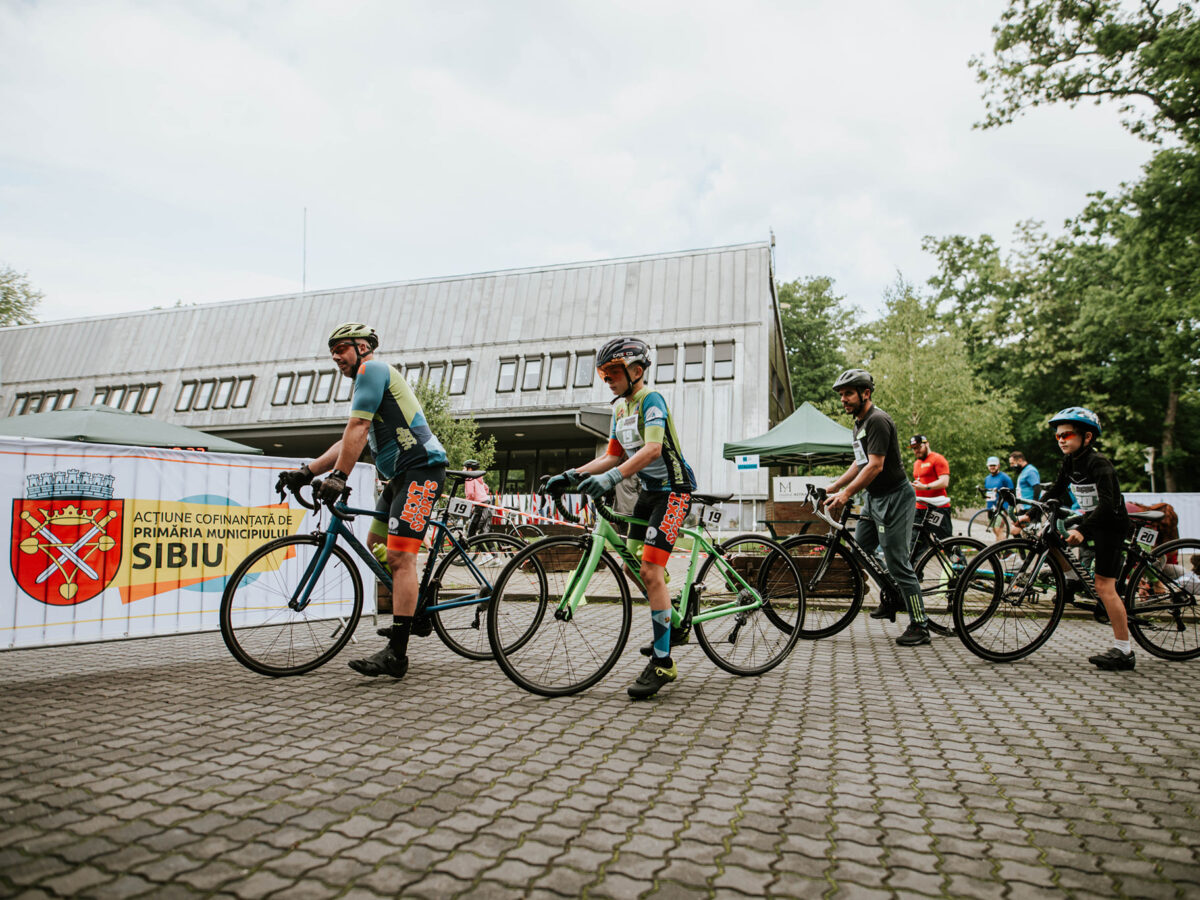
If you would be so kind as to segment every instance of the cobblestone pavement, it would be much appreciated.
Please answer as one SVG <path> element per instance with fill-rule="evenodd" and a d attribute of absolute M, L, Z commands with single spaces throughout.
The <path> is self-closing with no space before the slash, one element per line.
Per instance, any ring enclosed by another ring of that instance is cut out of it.
<path fill-rule="evenodd" d="M 1083 657 L 1107 644 L 1106 628 L 1081 622 L 1065 622 L 1052 642 L 1024 663 L 995 667 L 974 658 L 951 637 L 908 651 L 891 643 L 901 625 L 878 626 L 864 617 L 839 637 L 801 645 L 785 667 L 759 679 L 739 679 L 717 670 L 694 644 L 678 652 L 681 678 L 653 701 L 634 705 L 623 693 L 643 662 L 632 647 L 649 629 L 641 607 L 632 644 L 617 671 L 584 696 L 551 701 L 524 694 L 490 664 L 460 661 L 432 637 L 415 642 L 412 671 L 404 681 L 360 679 L 339 660 L 303 678 L 271 680 L 241 669 L 212 634 L 0 654 L 4 725 L 0 745 L 0 896 L 470 897 L 935 896 L 1196 896 L 1200 894 L 1199 663 L 1165 663 L 1139 652 L 1135 673 L 1096 673 Z"/>

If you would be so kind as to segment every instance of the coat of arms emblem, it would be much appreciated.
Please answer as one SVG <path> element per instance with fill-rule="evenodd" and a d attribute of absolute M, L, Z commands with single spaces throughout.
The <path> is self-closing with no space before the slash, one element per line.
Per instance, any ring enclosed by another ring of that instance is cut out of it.
<path fill-rule="evenodd" d="M 11 564 L 15 579 L 23 591 L 42 603 L 59 606 L 79 604 L 99 594 L 111 583 L 118 570 L 122 554 L 122 524 L 123 501 L 112 499 L 114 476 L 71 470 L 27 475 L 27 498 L 13 500 Z"/>

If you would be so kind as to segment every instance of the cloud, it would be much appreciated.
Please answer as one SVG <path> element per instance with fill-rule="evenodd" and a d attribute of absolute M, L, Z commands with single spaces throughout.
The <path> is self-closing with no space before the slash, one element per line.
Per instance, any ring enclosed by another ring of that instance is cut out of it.
<path fill-rule="evenodd" d="M 1083 206 L 1085 192 L 1135 177 L 1149 150 L 1123 133 L 1112 109 L 1043 109 L 998 132 L 971 131 L 983 108 L 966 59 L 986 48 L 1002 4 L 917 3 L 487 3 L 298 2 L 62 3 L 0 5 L 0 236 L 1 261 L 26 271 L 46 295 L 44 318 L 275 293 L 300 287 L 302 209 L 308 207 L 308 286 L 332 287 L 763 239 L 774 227 L 780 278 L 829 274 L 854 301 L 873 308 L 899 268 L 911 281 L 926 278 L 932 261 L 919 249 L 923 234 L 1008 232 L 1020 218 L 1043 218 L 1052 227 Z"/>

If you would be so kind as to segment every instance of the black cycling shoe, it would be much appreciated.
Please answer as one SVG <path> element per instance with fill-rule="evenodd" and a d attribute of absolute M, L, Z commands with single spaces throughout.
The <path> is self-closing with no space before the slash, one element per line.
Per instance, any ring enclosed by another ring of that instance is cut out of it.
<path fill-rule="evenodd" d="M 401 678 L 406 674 L 408 663 L 407 657 L 398 657 L 392 647 L 389 645 L 369 657 L 350 661 L 348 665 L 353 670 L 369 677 L 376 677 L 380 675 L 388 675 L 397 679 Z"/>
<path fill-rule="evenodd" d="M 902 604 L 884 599 L 879 606 L 869 614 L 870 618 L 880 620 L 886 619 L 893 623 L 896 621 L 896 616 L 898 612 L 904 611 L 905 607 Z"/>
<path fill-rule="evenodd" d="M 410 636 L 423 637 L 429 636 L 432 632 L 433 628 L 431 616 L 419 616 L 414 618 L 410 632 Z M 377 629 L 377 634 L 390 640 L 392 626 L 386 626 L 381 628 Z"/>
<path fill-rule="evenodd" d="M 671 627 L 670 646 L 673 647 L 684 645 L 690 643 L 690 627 L 684 628 L 679 628 Z M 653 655 L 653 643 L 642 646 L 639 650 L 642 656 L 650 657 Z"/>
<path fill-rule="evenodd" d="M 646 699 L 657 693 L 659 689 L 677 678 L 677 667 L 673 660 L 666 666 L 664 660 L 655 658 L 650 660 L 643 671 L 631 686 L 627 690 L 628 695 L 634 699 Z"/>
<path fill-rule="evenodd" d="M 931 643 L 930 633 L 927 626 L 909 622 L 910 623 L 903 634 L 896 638 L 896 643 L 901 646 L 916 646 Z"/>
<path fill-rule="evenodd" d="M 1120 671 L 1131 670 L 1135 668 L 1135 656 L 1134 652 L 1125 653 L 1112 646 L 1106 653 L 1089 656 L 1089 662 L 1104 670 Z"/>

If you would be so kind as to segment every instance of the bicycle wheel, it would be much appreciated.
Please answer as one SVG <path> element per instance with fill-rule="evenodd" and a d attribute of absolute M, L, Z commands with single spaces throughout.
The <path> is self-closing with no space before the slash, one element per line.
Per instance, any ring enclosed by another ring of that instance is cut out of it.
<path fill-rule="evenodd" d="M 543 530 L 536 525 L 528 524 L 518 524 L 513 527 L 513 534 L 527 542 L 538 539 L 544 536 Z"/>
<path fill-rule="evenodd" d="M 865 594 L 865 582 L 861 571 L 848 551 L 840 545 L 834 549 L 828 565 L 823 565 L 832 537 L 813 534 L 792 537 L 781 543 L 799 570 L 805 594 L 805 615 L 801 630 L 801 639 L 820 639 L 839 633 L 851 624 L 861 609 Z"/>
<path fill-rule="evenodd" d="M 1010 539 L 993 545 L 975 555 L 960 575 L 952 601 L 954 629 L 966 647 L 980 657 L 992 662 L 1011 662 L 1027 656 L 1047 641 L 1061 619 L 1066 602 L 1064 576 L 1045 548 L 1025 539 Z"/>
<path fill-rule="evenodd" d="M 501 534 L 482 534 L 469 539 L 460 548 L 452 546 L 434 574 L 427 610 L 438 636 L 455 653 L 472 660 L 484 660 L 493 658 L 487 638 L 486 616 L 493 585 L 504 567 L 525 544 L 521 539 Z"/>
<path fill-rule="evenodd" d="M 545 696 L 563 696 L 587 689 L 604 677 L 617 662 L 628 638 L 632 616 L 632 600 L 621 566 L 606 552 L 602 554 L 583 598 L 573 611 L 558 608 L 591 546 L 592 537 L 553 536 L 528 545 L 514 555 L 496 580 L 487 618 L 490 648 L 501 668 L 510 679 L 525 690 Z"/>
<path fill-rule="evenodd" d="M 1129 613 L 1129 629 L 1139 645 L 1155 656 L 1170 660 L 1185 660 L 1200 656 L 1200 615 L 1196 603 L 1200 595 L 1200 540 L 1183 539 L 1165 543 L 1154 550 L 1150 559 L 1138 565 L 1131 576 L 1126 594 L 1126 606 Z"/>
<path fill-rule="evenodd" d="M 1003 512 L 996 514 L 993 520 L 991 511 L 985 509 L 979 511 L 969 519 L 967 529 L 967 536 L 978 539 L 986 539 L 989 535 L 994 537 L 993 527 L 998 526 L 1002 528 L 1002 539 L 1010 538 L 1010 528 L 1008 518 Z"/>
<path fill-rule="evenodd" d="M 700 647 L 718 667 L 737 675 L 761 675 L 785 660 L 800 637 L 805 614 L 805 596 L 798 569 L 784 548 L 774 541 L 755 535 L 744 535 L 721 544 L 721 553 L 708 555 L 697 574 L 694 587 L 699 593 L 694 609 L 695 617 L 719 611 L 726 607 L 755 607 L 702 621 L 692 621 Z"/>
<path fill-rule="evenodd" d="M 300 583 L 317 564 L 324 537 L 311 535 L 279 538 L 256 549 L 233 571 L 222 595 L 219 620 L 222 637 L 229 651 L 241 664 L 260 674 L 277 677 L 302 674 L 318 667 L 334 657 L 350 639 L 362 613 L 363 583 L 357 567 L 344 548 L 336 545 L 313 581 L 307 605 L 299 611 L 289 605 Z"/>
<path fill-rule="evenodd" d="M 927 549 L 913 567 L 921 588 L 922 596 L 930 630 L 939 635 L 950 635 L 953 631 L 952 597 L 960 575 L 969 563 L 986 546 L 980 541 L 969 538 L 951 538 Z"/>

